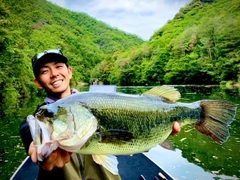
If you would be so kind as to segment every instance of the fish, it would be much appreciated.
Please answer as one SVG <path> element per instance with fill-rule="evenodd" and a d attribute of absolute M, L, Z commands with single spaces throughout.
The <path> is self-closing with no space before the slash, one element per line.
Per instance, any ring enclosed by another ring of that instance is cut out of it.
<path fill-rule="evenodd" d="M 54 103 L 45 105 L 39 108 L 38 112 L 34 115 L 27 116 L 27 120 L 33 140 L 37 150 L 38 157 L 38 161 L 42 161 L 50 155 L 55 149 L 60 148 L 69 152 L 73 152 L 83 154 L 91 154 L 95 162 L 103 166 L 114 174 L 118 174 L 118 163 L 116 155 L 130 155 L 145 152 L 158 145 L 171 149 L 174 147 L 168 139 L 172 131 L 172 124 L 176 121 L 180 123 L 181 127 L 188 124 L 192 124 L 199 132 L 208 136 L 217 143 L 221 144 L 227 141 L 230 135 L 228 127 L 235 117 L 237 105 L 231 102 L 223 100 L 201 100 L 190 103 L 177 102 L 181 97 L 179 91 L 172 86 L 163 85 L 154 87 L 142 94 L 136 94 L 132 95 L 116 92 L 112 93 L 106 92 L 83 92 L 71 95 L 58 100 Z"/>

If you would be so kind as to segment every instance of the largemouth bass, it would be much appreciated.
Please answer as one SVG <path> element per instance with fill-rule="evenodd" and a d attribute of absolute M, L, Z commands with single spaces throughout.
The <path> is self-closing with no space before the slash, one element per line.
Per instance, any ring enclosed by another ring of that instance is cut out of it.
<path fill-rule="evenodd" d="M 231 102 L 215 100 L 206 100 L 189 103 L 176 102 L 180 97 L 180 93 L 174 88 L 170 86 L 158 86 L 140 95 L 131 95 L 120 93 L 87 92 L 75 94 L 64 98 L 50 104 L 41 107 L 35 116 L 29 115 L 27 119 L 34 142 L 37 148 L 38 160 L 41 161 L 48 157 L 52 151 L 59 147 L 70 152 L 75 152 L 83 154 L 92 154 L 94 161 L 102 165 L 114 174 L 118 174 L 116 155 L 125 155 L 134 154 L 146 151 L 159 144 L 169 145 L 167 139 L 172 130 L 172 123 L 178 121 L 181 125 L 192 124 L 200 132 L 210 137 L 216 142 L 220 144 L 228 140 L 229 134 L 228 126 L 233 120 L 235 116 L 237 106 Z"/>

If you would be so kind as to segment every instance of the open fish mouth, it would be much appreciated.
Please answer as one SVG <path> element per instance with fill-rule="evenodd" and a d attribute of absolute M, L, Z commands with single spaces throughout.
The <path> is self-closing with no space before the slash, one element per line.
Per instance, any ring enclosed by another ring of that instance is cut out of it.
<path fill-rule="evenodd" d="M 64 149 L 68 149 L 68 151 L 72 151 L 76 149 L 80 149 L 86 142 L 97 130 L 98 126 L 98 122 L 94 116 L 90 112 L 83 107 L 80 112 L 83 114 L 82 121 L 76 121 L 76 117 L 72 111 L 77 111 L 71 107 L 68 108 L 67 117 L 66 114 L 66 109 L 61 107 L 56 108 L 55 112 L 63 115 L 55 116 L 51 106 L 45 105 L 47 106 L 42 106 L 35 116 L 31 115 L 28 116 L 27 119 L 33 139 L 34 143 L 37 146 L 38 160 L 42 161 L 50 155 L 52 151 L 56 150 L 58 147 Z"/>

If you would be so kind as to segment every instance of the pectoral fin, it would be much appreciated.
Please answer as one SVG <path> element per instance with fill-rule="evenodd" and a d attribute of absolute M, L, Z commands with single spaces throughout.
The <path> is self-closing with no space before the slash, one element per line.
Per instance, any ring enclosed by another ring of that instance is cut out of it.
<path fill-rule="evenodd" d="M 93 159 L 96 163 L 101 165 L 113 174 L 116 175 L 118 175 L 118 161 L 116 156 L 112 155 L 92 155 Z"/>
<path fill-rule="evenodd" d="M 158 96 L 165 99 L 165 101 L 170 102 L 175 102 L 180 99 L 180 95 L 181 96 L 179 92 L 173 87 L 165 85 L 161 86 L 158 86 L 153 88 L 149 90 L 144 93 L 143 94 L 143 95 L 147 95 Z"/>
<path fill-rule="evenodd" d="M 98 134 L 100 137 L 100 142 L 106 143 L 120 141 L 126 142 L 132 140 L 133 138 L 132 133 L 128 131 L 124 130 L 112 129 L 114 130 L 109 130 L 101 132 L 98 133 Z"/>

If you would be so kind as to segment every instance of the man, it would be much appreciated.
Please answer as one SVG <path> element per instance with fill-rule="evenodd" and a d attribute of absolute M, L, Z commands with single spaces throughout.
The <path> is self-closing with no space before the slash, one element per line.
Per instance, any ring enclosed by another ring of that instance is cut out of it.
<path fill-rule="evenodd" d="M 25 118 L 20 125 L 20 135 L 26 150 L 27 154 L 31 157 L 32 161 L 39 164 L 40 170 L 39 169 L 38 179 L 59 179 L 72 179 L 76 180 L 85 179 L 104 180 L 107 179 L 111 180 L 115 180 L 121 179 L 119 175 L 114 175 L 100 165 L 94 162 L 91 155 L 80 155 L 76 153 L 71 153 L 66 151 L 59 148 L 52 152 L 50 156 L 41 163 L 38 163 L 37 156 L 36 150 L 33 143 L 28 124 L 26 122 Z M 44 89 L 46 92 L 48 97 L 44 101 L 42 105 L 38 106 L 37 111 L 39 107 L 45 104 L 52 103 L 57 100 L 75 93 L 78 93 L 77 90 L 70 88 L 70 80 L 72 76 L 72 68 L 68 66 L 68 60 L 62 53 L 59 49 L 51 49 L 40 53 L 36 55 L 32 58 L 32 66 L 35 77 L 34 82 L 39 89 Z M 180 131 L 179 123 L 173 123 L 173 130 L 172 135 Z"/>

